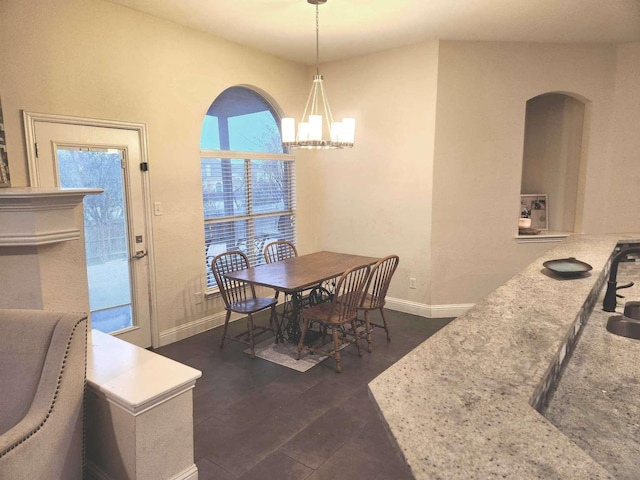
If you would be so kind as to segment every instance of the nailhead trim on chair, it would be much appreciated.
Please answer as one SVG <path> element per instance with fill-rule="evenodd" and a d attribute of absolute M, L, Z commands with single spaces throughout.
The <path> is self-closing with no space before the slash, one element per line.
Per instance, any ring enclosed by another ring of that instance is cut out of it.
<path fill-rule="evenodd" d="M 81 318 L 74 326 L 66 346 L 65 354 L 62 363 L 52 401 L 46 416 L 40 424 L 19 441 L 14 444 L 9 446 L 6 450 L 0 453 L 0 458 L 1 458 L 33 436 L 36 433 L 43 427 L 52 413 L 55 407 L 61 384 L 63 374 L 65 369 L 70 348 L 72 341 L 78 326 L 83 321 L 87 321 L 86 317 Z M 85 378 L 84 383 L 86 387 L 86 360 L 85 363 Z M 83 443 L 83 467 L 84 465 L 84 441 Z M 86 357 L 86 341 L 85 343 L 85 359 Z M 83 438 L 84 436 L 84 430 L 83 432 Z"/>
<path fill-rule="evenodd" d="M 86 406 L 87 398 L 87 363 L 86 359 L 87 357 L 88 343 L 87 339 L 88 331 L 88 318 L 84 318 L 87 322 L 87 327 L 85 330 L 85 356 L 84 371 L 83 394 L 83 410 L 82 427 L 83 431 L 82 436 L 82 472 L 83 480 L 86 476 L 86 414 L 87 410 Z"/>

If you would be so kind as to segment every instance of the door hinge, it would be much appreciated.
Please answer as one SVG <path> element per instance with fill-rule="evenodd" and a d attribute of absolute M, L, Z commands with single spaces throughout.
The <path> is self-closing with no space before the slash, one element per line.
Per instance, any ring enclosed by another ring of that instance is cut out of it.
<path fill-rule="evenodd" d="M 36 142 L 34 142 L 35 150 L 35 155 L 37 159 L 39 156 L 39 150 L 38 143 Z"/>
<path fill-rule="evenodd" d="M 140 165 L 140 170 L 144 172 L 148 171 L 148 162 L 141 162 Z"/>

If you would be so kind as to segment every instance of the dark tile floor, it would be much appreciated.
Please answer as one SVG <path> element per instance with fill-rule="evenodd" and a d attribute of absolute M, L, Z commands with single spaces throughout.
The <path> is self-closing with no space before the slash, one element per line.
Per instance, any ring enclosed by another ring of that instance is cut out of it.
<path fill-rule="evenodd" d="M 343 374 L 335 373 L 333 359 L 328 359 L 303 373 L 257 358 L 252 360 L 244 351 L 245 345 L 227 341 L 223 350 L 218 348 L 221 329 L 217 328 L 156 350 L 160 354 L 201 370 L 203 375 L 197 382 L 194 392 L 194 450 L 200 480 L 258 479 L 265 480 L 338 480 L 342 479 L 399 480 L 413 478 L 389 438 L 374 401 L 369 398 L 367 383 L 452 319 L 429 319 L 386 310 L 393 341 L 387 343 L 383 329 L 375 329 L 373 335 L 373 353 L 363 352 L 363 357 L 358 357 L 354 345 L 342 350 Z M 230 329 L 240 330 L 246 322 L 240 321 L 231 325 Z"/>

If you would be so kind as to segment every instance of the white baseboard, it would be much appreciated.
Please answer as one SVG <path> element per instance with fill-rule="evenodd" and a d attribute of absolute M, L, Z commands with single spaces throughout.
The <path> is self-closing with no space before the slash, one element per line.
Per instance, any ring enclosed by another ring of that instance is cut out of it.
<path fill-rule="evenodd" d="M 86 476 L 87 480 L 116 480 L 111 477 L 99 467 L 87 459 L 86 466 Z M 198 470 L 195 464 L 193 464 L 169 480 L 198 480 Z"/>
<path fill-rule="evenodd" d="M 385 308 L 392 310 L 415 315 L 431 318 L 431 307 L 428 305 L 410 301 L 406 300 L 389 297 L 386 297 L 385 302 Z"/>
<path fill-rule="evenodd" d="M 385 307 L 391 310 L 402 312 L 429 318 L 442 318 L 457 317 L 467 312 L 475 304 L 429 305 L 396 298 L 387 297 Z M 160 346 L 164 346 L 177 341 L 182 340 L 214 328 L 223 325 L 226 312 L 222 312 L 204 317 L 164 331 L 160 333 Z M 232 315 L 231 322 L 242 317 L 239 315 Z"/>
<path fill-rule="evenodd" d="M 457 317 L 462 315 L 472 308 L 476 304 L 451 304 L 447 305 L 434 305 L 430 306 L 431 312 L 430 318 L 442 318 Z"/>
<path fill-rule="evenodd" d="M 440 318 L 457 317 L 467 312 L 475 304 L 460 304 L 438 305 L 431 305 L 414 302 L 402 299 L 387 297 L 385 307 L 392 310 L 430 318 Z"/>
<path fill-rule="evenodd" d="M 177 476 L 173 477 L 174 478 L 170 480 L 198 480 L 198 470 L 195 464 L 193 464 L 188 468 Z"/>
<path fill-rule="evenodd" d="M 197 319 L 192 321 L 164 331 L 160 333 L 160 343 L 159 347 L 161 347 L 206 331 L 224 324 L 226 313 L 226 309 L 218 313 Z M 233 313 L 230 319 L 230 323 L 243 317 L 243 315 Z M 283 304 L 283 295 L 281 295 L 277 305 Z"/>
<path fill-rule="evenodd" d="M 222 312 L 204 317 L 164 331 L 160 333 L 160 346 L 164 346 L 206 331 L 224 324 L 224 322 L 226 311 L 223 310 Z M 231 320 L 233 320 L 240 317 L 232 316 Z"/>

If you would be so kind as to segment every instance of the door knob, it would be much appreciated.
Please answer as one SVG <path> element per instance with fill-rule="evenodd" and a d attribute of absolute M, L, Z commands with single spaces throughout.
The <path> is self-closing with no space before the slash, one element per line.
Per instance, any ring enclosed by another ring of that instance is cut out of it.
<path fill-rule="evenodd" d="M 134 254 L 133 258 L 138 259 L 140 259 L 146 256 L 147 254 L 147 252 L 143 250 L 139 250 L 141 251 L 136 251 L 135 256 Z"/>

